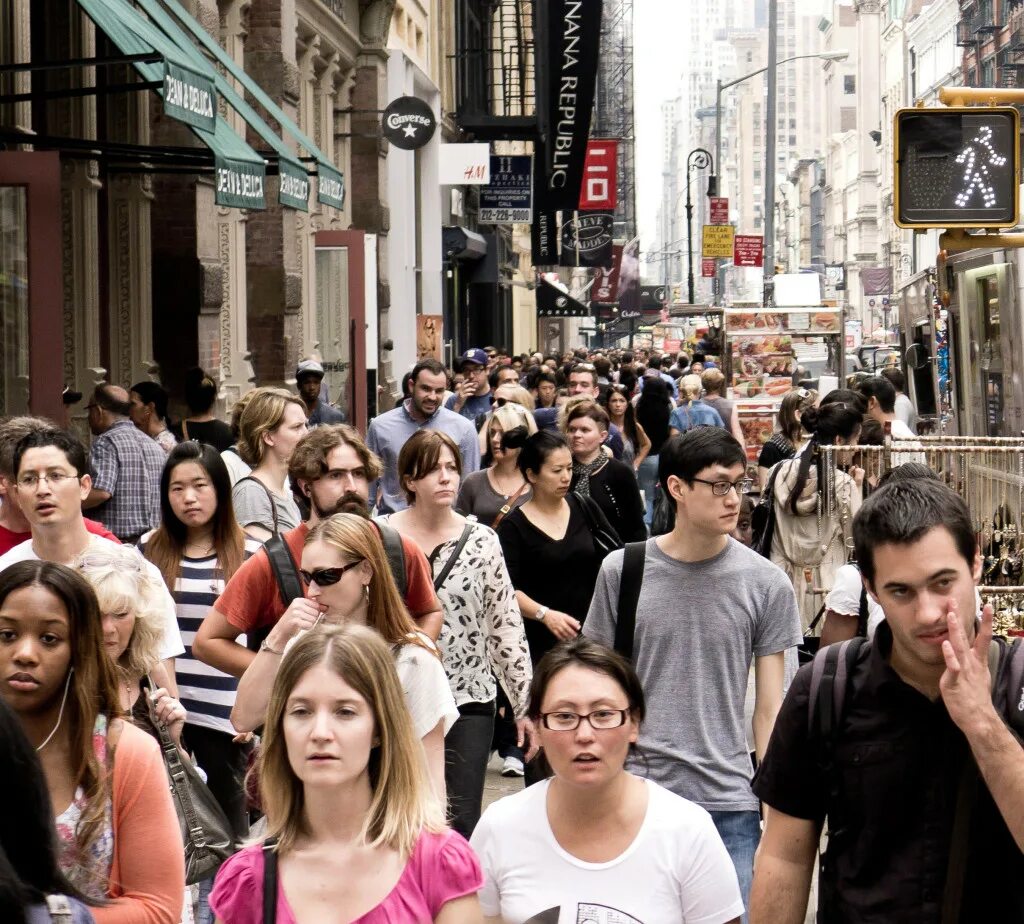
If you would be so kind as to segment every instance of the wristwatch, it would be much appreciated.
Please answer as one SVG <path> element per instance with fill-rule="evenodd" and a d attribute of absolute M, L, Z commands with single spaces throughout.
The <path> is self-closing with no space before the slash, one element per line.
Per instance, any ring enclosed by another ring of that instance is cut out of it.
<path fill-rule="evenodd" d="M 266 651 L 274 655 L 281 656 L 283 652 L 273 648 L 269 643 L 268 638 L 264 638 L 259 647 L 259 651 Z"/>
<path fill-rule="evenodd" d="M 535 620 L 543 622 L 547 613 L 549 610 L 549 606 L 541 606 L 535 613 Z"/>

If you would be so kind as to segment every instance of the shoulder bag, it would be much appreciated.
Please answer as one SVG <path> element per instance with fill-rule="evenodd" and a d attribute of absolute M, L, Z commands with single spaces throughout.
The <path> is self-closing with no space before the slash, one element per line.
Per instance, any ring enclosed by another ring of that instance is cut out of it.
<path fill-rule="evenodd" d="M 753 537 L 751 548 L 766 558 L 770 558 L 777 517 L 774 500 L 774 488 L 782 463 L 780 462 L 773 468 L 766 486 L 760 498 L 751 515 L 751 524 Z"/>
<path fill-rule="evenodd" d="M 165 725 L 156 718 L 148 693 L 154 686 L 148 675 L 140 685 L 140 694 L 146 698 L 150 723 L 160 745 L 185 848 L 186 884 L 191 885 L 210 878 L 227 858 L 235 852 L 235 838 L 230 824 L 219 804 L 202 779 L 191 761 L 182 759 L 182 755 L 170 737 Z"/>
<path fill-rule="evenodd" d="M 500 509 L 498 514 L 492 523 L 491 528 L 496 530 L 503 519 L 510 513 L 518 499 L 529 486 L 528 482 L 524 482 L 519 488 L 506 502 Z"/>
<path fill-rule="evenodd" d="M 596 501 L 589 497 L 575 496 L 581 507 L 596 548 L 602 553 L 602 557 L 609 553 L 623 548 L 624 544 L 615 530 L 608 522 Z"/>
<path fill-rule="evenodd" d="M 468 522 L 461 533 L 456 546 L 438 575 L 434 578 L 433 585 L 435 593 L 439 591 L 455 565 L 459 556 L 464 548 L 469 538 L 474 526 L 473 522 Z"/>

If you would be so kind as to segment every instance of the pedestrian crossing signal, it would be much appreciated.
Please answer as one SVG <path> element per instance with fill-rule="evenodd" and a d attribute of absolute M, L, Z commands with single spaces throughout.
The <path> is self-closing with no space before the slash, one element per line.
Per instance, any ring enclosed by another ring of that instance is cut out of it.
<path fill-rule="evenodd" d="M 902 228 L 1009 228 L 1019 224 L 1020 118 L 1018 111 L 1011 107 L 904 108 L 896 113 L 894 129 L 894 222 Z"/>

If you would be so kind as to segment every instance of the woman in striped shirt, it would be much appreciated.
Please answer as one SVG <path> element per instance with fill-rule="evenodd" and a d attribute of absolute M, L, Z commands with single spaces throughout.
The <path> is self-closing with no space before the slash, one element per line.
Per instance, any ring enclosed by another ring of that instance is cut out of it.
<path fill-rule="evenodd" d="M 233 510 L 229 474 L 218 452 L 210 445 L 185 440 L 170 452 L 161 477 L 161 526 L 142 538 L 143 554 L 158 567 L 173 597 L 186 654 L 175 662 L 180 701 L 187 711 L 184 743 L 208 778 L 208 785 L 231 822 L 239 839 L 248 834 L 244 781 L 251 736 L 236 736 L 229 720 L 238 680 L 194 658 L 191 644 L 200 623 L 242 561 L 259 549 L 259 543 L 246 537 L 236 521 Z"/>

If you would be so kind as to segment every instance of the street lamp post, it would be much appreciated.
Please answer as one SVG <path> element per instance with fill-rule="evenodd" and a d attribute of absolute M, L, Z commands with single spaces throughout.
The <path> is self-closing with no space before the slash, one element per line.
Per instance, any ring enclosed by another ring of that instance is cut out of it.
<path fill-rule="evenodd" d="M 692 219 L 693 207 L 691 199 L 691 191 L 690 174 L 693 169 L 704 169 L 710 166 L 712 171 L 708 181 L 708 196 L 714 195 L 716 191 L 716 178 L 714 172 L 714 164 L 711 153 L 701 147 L 691 151 L 687 157 L 686 172 L 686 200 L 688 263 L 688 303 L 692 305 L 695 297 L 694 290 L 693 255 L 692 238 Z"/>

